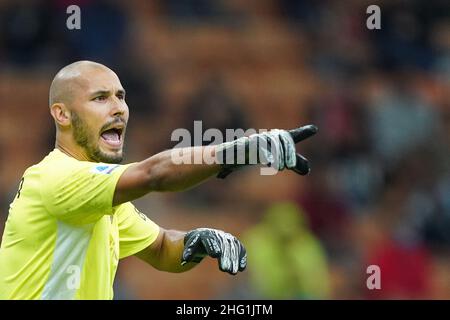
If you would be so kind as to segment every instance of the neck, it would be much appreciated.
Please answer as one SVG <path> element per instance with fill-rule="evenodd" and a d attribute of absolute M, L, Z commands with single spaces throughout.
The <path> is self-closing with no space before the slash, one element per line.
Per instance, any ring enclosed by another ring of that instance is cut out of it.
<path fill-rule="evenodd" d="M 84 149 L 79 146 L 73 140 L 65 141 L 68 139 L 64 139 L 61 135 L 57 133 L 57 136 L 55 144 L 55 148 L 56 148 L 65 154 L 78 160 L 83 161 L 91 161 L 93 160 L 89 158 Z"/>

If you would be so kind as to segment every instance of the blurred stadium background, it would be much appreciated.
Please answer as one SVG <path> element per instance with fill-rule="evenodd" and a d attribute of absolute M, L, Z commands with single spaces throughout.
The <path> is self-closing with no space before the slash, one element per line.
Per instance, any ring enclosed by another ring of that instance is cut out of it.
<path fill-rule="evenodd" d="M 215 179 L 191 191 L 177 194 L 152 194 L 136 202 L 140 209 L 161 226 L 185 230 L 201 226 L 217 227 L 239 235 L 250 251 L 248 271 L 235 277 L 219 272 L 215 261 L 210 260 L 186 274 L 171 274 L 155 271 L 134 257 L 121 261 L 115 287 L 116 299 L 242 299 L 257 298 L 280 299 L 391 299 L 450 299 L 450 10 L 448 1 L 280 0 L 183 0 L 149 1 L 1 0 L 0 6 L 0 229 L 4 226 L 9 204 L 16 192 L 20 178 L 25 168 L 39 161 L 54 147 L 54 127 L 47 108 L 49 82 L 60 67 L 76 60 L 89 59 L 104 63 L 117 72 L 127 91 L 127 101 L 131 112 L 126 145 L 126 162 L 137 161 L 175 145 L 169 138 L 175 128 L 192 128 L 194 120 L 203 120 L 203 128 L 291 128 L 314 122 L 321 129 L 317 136 L 301 145 L 301 152 L 311 160 L 312 172 L 306 178 L 285 171 L 275 176 L 261 176 L 256 168 L 233 174 L 223 181 Z M 75 3 L 81 7 L 81 30 L 67 30 L 66 7 Z M 381 30 L 368 30 L 366 9 L 371 3 L 381 6 Z M 366 268 L 373 263 L 381 267 L 381 290 L 368 290 Z"/>

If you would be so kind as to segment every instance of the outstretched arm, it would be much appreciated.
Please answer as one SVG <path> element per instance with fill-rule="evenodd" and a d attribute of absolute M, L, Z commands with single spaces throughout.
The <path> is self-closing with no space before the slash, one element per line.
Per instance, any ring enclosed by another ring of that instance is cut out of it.
<path fill-rule="evenodd" d="M 113 202 L 113 206 L 139 198 L 152 191 L 182 191 L 196 185 L 210 177 L 216 175 L 222 179 L 232 172 L 246 165 L 259 164 L 269 165 L 277 171 L 289 169 L 303 175 L 309 173 L 309 165 L 307 159 L 296 153 L 295 144 L 317 133 L 317 127 L 309 125 L 290 131 L 276 129 L 271 131 L 240 138 L 233 141 L 220 144 L 216 146 L 192 147 L 168 150 L 157 154 L 126 169 L 119 179 L 115 191 Z M 174 161 L 186 158 L 191 161 Z M 202 159 L 209 159 L 209 161 L 202 161 Z"/>
<path fill-rule="evenodd" d="M 208 178 L 217 174 L 221 169 L 220 164 L 207 164 L 203 162 L 200 164 L 194 164 L 194 159 L 203 159 L 203 154 L 208 154 L 215 157 L 215 146 L 207 146 L 205 147 L 191 147 L 179 149 L 178 152 L 192 158 L 189 164 L 178 164 L 173 161 L 172 150 L 166 150 L 138 163 L 132 165 L 123 173 L 118 182 L 116 188 L 113 201 L 113 206 L 140 198 L 150 192 L 183 191 L 198 184 Z"/>

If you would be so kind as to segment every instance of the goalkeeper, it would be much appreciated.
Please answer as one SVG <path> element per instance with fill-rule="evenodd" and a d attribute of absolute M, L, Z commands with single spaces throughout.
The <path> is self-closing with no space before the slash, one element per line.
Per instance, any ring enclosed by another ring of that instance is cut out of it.
<path fill-rule="evenodd" d="M 129 113 L 124 90 L 117 75 L 107 67 L 93 62 L 81 61 L 68 65 L 59 71 L 51 84 L 49 96 L 50 112 L 55 122 L 56 130 L 55 148 L 41 162 L 28 168 L 23 175 L 16 195 L 11 205 L 0 249 L 0 299 L 113 299 L 113 283 L 119 260 L 133 254 L 159 270 L 171 272 L 183 272 L 189 270 L 207 256 L 217 259 L 220 270 L 234 275 L 246 268 L 246 251 L 240 241 L 230 234 L 214 229 L 200 228 L 185 232 L 163 229 L 137 210 L 130 202 L 151 192 L 182 191 L 214 176 L 223 178 L 232 172 L 250 163 L 251 155 L 249 146 L 257 145 L 257 163 L 267 164 L 276 170 L 290 169 L 305 175 L 309 170 L 307 160 L 295 153 L 295 142 L 313 135 L 317 131 L 314 126 L 301 127 L 294 132 L 275 130 L 242 138 L 216 146 L 185 148 L 179 151 L 193 155 L 207 151 L 217 158 L 216 164 L 174 164 L 171 160 L 171 150 L 164 151 L 140 162 L 122 165 L 123 147 Z M 235 150 L 243 145 L 245 152 L 244 161 L 235 161 Z"/>

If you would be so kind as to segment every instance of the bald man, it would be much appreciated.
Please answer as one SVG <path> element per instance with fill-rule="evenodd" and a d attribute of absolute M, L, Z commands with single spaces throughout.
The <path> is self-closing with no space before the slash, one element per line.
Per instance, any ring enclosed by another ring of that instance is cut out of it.
<path fill-rule="evenodd" d="M 241 242 L 232 235 L 216 229 L 200 228 L 186 232 L 163 229 L 135 208 L 131 201 L 151 192 L 182 191 L 216 175 L 223 177 L 242 166 L 234 163 L 223 162 L 224 156 L 237 145 L 250 143 L 249 137 L 217 146 L 184 148 L 179 151 L 193 155 L 207 151 L 214 156 L 222 154 L 222 160 L 214 164 L 176 164 L 172 161 L 170 149 L 137 163 L 120 165 L 123 159 L 123 147 L 130 110 L 125 101 L 125 92 L 117 75 L 104 65 L 88 61 L 80 61 L 66 66 L 57 73 L 50 87 L 49 99 L 50 111 L 56 126 L 55 148 L 39 163 L 28 168 L 21 179 L 18 192 L 11 205 L 0 249 L 0 299 L 113 299 L 113 283 L 119 259 L 134 255 L 159 270 L 171 272 L 183 272 L 191 269 L 206 256 L 217 258 L 220 270 L 234 275 L 246 268 L 246 251 Z M 287 131 L 279 130 L 265 135 L 254 135 L 259 139 L 271 139 L 281 153 L 277 170 L 296 167 L 295 144 Z M 273 158 L 273 154 L 266 150 L 264 156 Z"/>

